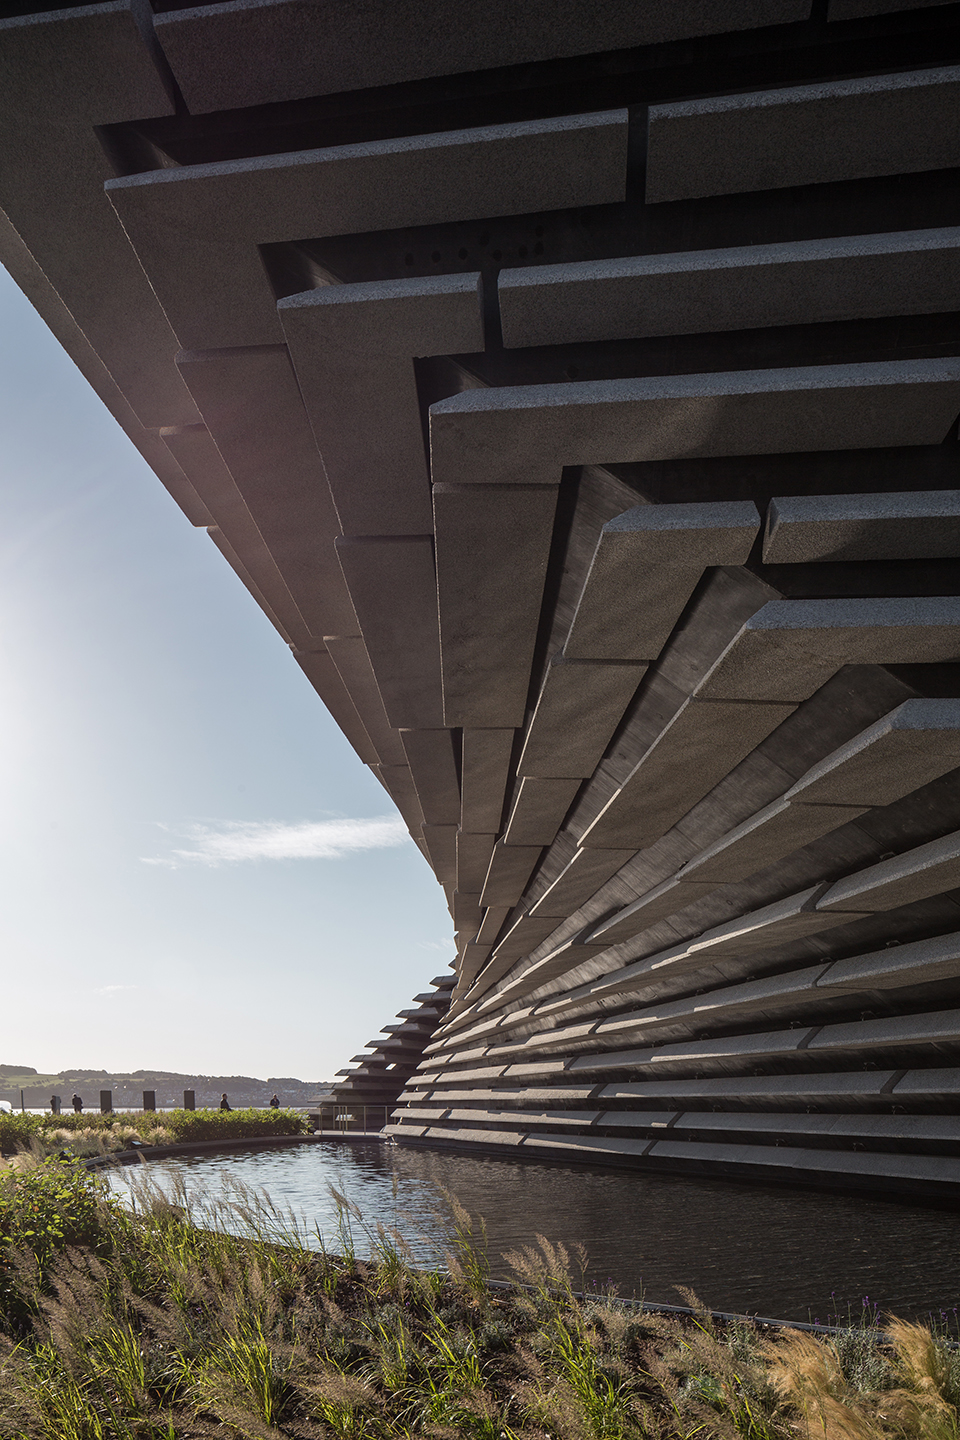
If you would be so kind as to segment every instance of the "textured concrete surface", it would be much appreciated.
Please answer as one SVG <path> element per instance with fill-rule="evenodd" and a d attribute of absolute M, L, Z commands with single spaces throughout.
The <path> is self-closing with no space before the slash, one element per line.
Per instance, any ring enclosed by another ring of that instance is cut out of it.
<path fill-rule="evenodd" d="M 430 537 L 340 537 L 334 545 L 367 649 L 387 716 L 392 728 L 438 728 L 444 725 L 436 599 L 436 577 Z"/>
<path fill-rule="evenodd" d="M 175 106 L 128 4 L 115 2 L 66 12 L 12 16 L 0 20 L 0 39 L 4 82 L 0 90 L 0 206 L 29 254 L 40 259 L 41 271 L 77 326 L 75 336 L 64 336 L 75 359 L 86 369 L 80 347 L 93 347 L 139 423 L 145 427 L 191 423 L 198 416 L 172 364 L 175 342 L 153 292 L 102 192 L 112 172 L 94 128 L 142 117 L 172 115 Z M 38 174 L 56 196 L 56 223 L 37 190 Z"/>
<path fill-rule="evenodd" d="M 745 624 L 697 689 L 698 700 L 766 700 L 797 703 L 807 697 L 844 664 L 906 664 L 960 659 L 960 601 L 956 596 L 937 597 L 783 601 L 767 604 Z"/>
<path fill-rule="evenodd" d="M 362 714 L 365 726 L 383 763 L 405 766 L 406 759 L 399 732 L 389 724 L 367 651 L 361 637 L 331 637 L 325 638 L 325 646 L 358 710 Z"/>
<path fill-rule="evenodd" d="M 456 885 L 456 855 L 457 827 L 453 825 L 436 825 L 425 823 L 422 828 L 423 837 L 429 849 L 432 865 L 439 881 L 444 885 Z"/>
<path fill-rule="evenodd" d="M 445 724 L 476 728 L 512 728 L 522 726 L 556 506 L 555 487 L 506 487 L 498 489 L 435 484 L 433 488 Z M 510 606 L 503 605 L 504 581 L 510 585 Z"/>
<path fill-rule="evenodd" d="M 508 347 L 591 342 L 634 337 L 707 332 L 948 310 L 960 279 L 960 229 L 945 228 L 639 256 L 501 271 L 498 283 L 504 342 Z"/>
<path fill-rule="evenodd" d="M 294 651 L 294 657 L 364 764 L 374 765 L 379 762 L 378 753 L 329 653 L 324 651 Z"/>
<path fill-rule="evenodd" d="M 432 224 L 523 210 L 622 200 L 625 180 L 626 113 L 614 111 L 337 146 L 300 152 L 163 169 L 109 180 L 105 189 L 182 346 L 204 348 L 272 343 L 282 338 L 274 297 L 257 245 L 383 228 Z"/>
<path fill-rule="evenodd" d="M 922 491 L 863 495 L 775 497 L 768 508 L 763 549 L 764 563 L 787 563 L 952 557 L 960 554 L 960 491 Z"/>
<path fill-rule="evenodd" d="M 319 24 L 316 8 L 304 0 L 230 0 L 215 7 L 169 11 L 157 16 L 157 34 L 192 113 L 232 109 L 441 75 L 629 47 L 800 20 L 809 13 L 809 0 L 726 0 L 720 4 L 693 0 L 656 0 L 641 7 L 620 0 L 587 14 L 572 0 L 527 9 L 521 13 L 504 0 L 482 9 L 451 11 L 447 4 L 384 3 L 368 0 L 347 12 L 325 11 Z M 250 65 L 250 54 L 258 55 L 258 65 Z"/>
<path fill-rule="evenodd" d="M 601 532 L 565 645 L 564 655 L 573 659 L 653 659 L 658 655 L 706 567 L 744 564 L 760 527 L 760 516 L 751 502 L 721 502 L 713 504 L 636 506 L 607 522 Z"/>
<path fill-rule="evenodd" d="M 613 850 L 607 849 L 603 851 L 580 850 L 532 908 L 532 913 L 539 916 L 553 916 L 560 920 L 573 912 L 634 855 L 634 849 Z"/>
<path fill-rule="evenodd" d="M 621 849 L 629 845 L 636 849 L 657 839 L 685 815 L 791 714 L 795 706 L 785 703 L 689 700 L 682 706 L 583 835 L 581 843 L 590 848 Z"/>
<path fill-rule="evenodd" d="M 868 807 L 855 805 L 800 803 L 783 800 L 763 810 L 690 862 L 682 872 L 684 878 L 730 883 L 743 879 L 857 818 Z"/>
<path fill-rule="evenodd" d="M 553 842 L 580 784 L 577 778 L 548 778 L 524 776 L 504 835 L 507 845 L 539 844 L 548 845 Z"/>
<path fill-rule="evenodd" d="M 460 817 L 460 788 L 453 736 L 449 730 L 439 728 L 435 729 L 406 729 L 400 731 L 400 738 L 417 790 L 426 825 L 458 826 Z"/>
<path fill-rule="evenodd" d="M 242 570 L 244 581 L 287 643 L 308 648 L 318 642 L 292 593 L 291 584 L 281 571 L 209 430 L 201 422 L 189 426 L 163 428 L 159 438 L 193 485 L 202 488 L 211 523 L 209 534 L 234 567 Z M 332 600 L 339 593 L 336 574 L 313 577 Z M 348 633 L 356 633 L 357 625 L 348 608 L 341 620 Z M 303 598 L 312 602 L 305 606 L 314 624 L 318 619 L 315 594 Z"/>
<path fill-rule="evenodd" d="M 809 770 L 786 794 L 803 802 L 822 801 L 832 804 L 884 806 L 960 766 L 960 699 L 914 699 L 899 706 Z"/>
<path fill-rule="evenodd" d="M 818 909 L 825 911 L 850 911 L 887 910 L 960 887 L 960 832 L 955 832 L 879 863 L 835 883 L 818 902 Z"/>
<path fill-rule="evenodd" d="M 530 723 L 517 772 L 523 776 L 585 778 L 592 775 L 644 674 L 646 666 L 641 664 L 568 659 L 558 654 L 551 662 Z"/>
<path fill-rule="evenodd" d="M 481 903 L 486 906 L 500 907 L 515 905 L 524 891 L 528 880 L 542 853 L 542 846 L 508 846 L 500 842 L 493 853 L 483 889 Z"/>
<path fill-rule="evenodd" d="M 478 833 L 499 833 L 515 735 L 512 729 L 484 729 L 465 727 L 462 733 L 461 785 L 462 789 L 461 824 L 464 829 Z"/>
<path fill-rule="evenodd" d="M 960 408 L 960 360 L 887 361 L 736 372 L 470 390 L 432 405 L 430 414 L 431 460 L 435 479 L 462 484 L 556 484 L 562 465 L 638 462 L 680 458 L 934 444 L 943 442 Z"/>
<path fill-rule="evenodd" d="M 345 585 L 330 557 L 340 527 L 288 356 L 282 348 L 228 354 L 183 353 L 177 366 L 267 548 L 281 572 L 310 635 L 317 637 L 356 633 L 356 615 Z"/>
<path fill-rule="evenodd" d="M 428 478 L 412 357 L 483 349 L 478 274 L 324 287 L 279 301 L 278 310 L 343 532 L 350 535 L 428 534 L 432 527 Z M 377 424 L 356 425 L 355 415 L 376 394 Z"/>
<path fill-rule="evenodd" d="M 477 834 L 459 830 L 457 838 L 457 885 L 459 892 L 479 894 L 483 891 L 496 840 L 496 834 Z"/>
<path fill-rule="evenodd" d="M 960 141 L 953 121 L 960 85 L 960 68 L 942 67 L 657 105 L 650 107 L 646 199 L 653 202 L 921 171 L 954 166 L 960 162 Z"/>

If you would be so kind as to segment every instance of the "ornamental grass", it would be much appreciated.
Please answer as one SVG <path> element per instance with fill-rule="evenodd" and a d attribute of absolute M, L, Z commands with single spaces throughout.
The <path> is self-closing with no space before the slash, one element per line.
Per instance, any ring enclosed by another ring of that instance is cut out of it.
<path fill-rule="evenodd" d="M 307 1236 L 294 1219 L 240 1187 L 204 1202 L 204 1229 L 192 1222 L 183 1181 L 153 1182 L 153 1167 L 139 1167 L 132 1205 L 124 1207 L 78 1161 L 21 1154 L 0 1173 L 0 1435 L 26 1440 L 190 1440 L 194 1437 L 342 1437 L 346 1440 L 428 1437 L 432 1440 L 695 1440 L 959 1440 L 960 1354 L 946 1336 L 900 1320 L 830 1335 L 717 1322 L 692 1294 L 689 1316 L 654 1314 L 605 1294 L 584 1298 L 577 1291 L 583 1257 L 543 1238 L 509 1256 L 518 1283 L 504 1290 L 489 1285 L 484 1234 L 452 1196 L 444 1196 L 447 1232 L 433 1267 L 417 1267 L 399 1230 L 367 1227 L 353 1204 L 335 1193 L 341 1221 L 333 1237 Z"/>

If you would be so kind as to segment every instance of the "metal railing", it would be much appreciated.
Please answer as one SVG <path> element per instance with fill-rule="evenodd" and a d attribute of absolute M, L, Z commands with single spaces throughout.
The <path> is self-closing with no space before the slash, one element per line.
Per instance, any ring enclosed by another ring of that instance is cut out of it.
<path fill-rule="evenodd" d="M 319 1133 L 377 1133 L 386 1125 L 392 1107 L 385 1105 L 330 1103 L 311 1108 L 309 1115 L 314 1121 L 314 1128 Z"/>

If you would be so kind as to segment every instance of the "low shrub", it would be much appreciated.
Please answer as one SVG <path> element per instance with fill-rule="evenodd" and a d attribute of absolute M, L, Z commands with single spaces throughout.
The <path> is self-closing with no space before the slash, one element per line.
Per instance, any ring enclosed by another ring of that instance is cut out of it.
<path fill-rule="evenodd" d="M 0 1111 L 0 1155 L 8 1155 L 20 1150 L 28 1148 L 32 1138 L 38 1134 L 41 1117 L 23 1113 Z"/>
<path fill-rule="evenodd" d="M 26 1152 L 0 1165 L 0 1357 L 3 1331 L 17 1333 L 28 1329 L 40 1313 L 49 1290 L 49 1275 L 59 1256 L 81 1253 L 97 1258 L 112 1250 L 114 1228 L 124 1225 L 117 1202 L 107 1195 L 82 1162 L 74 1157 L 38 1160 L 36 1156 Z M 0 1405 L 0 1436 L 5 1433 Z"/>
<path fill-rule="evenodd" d="M 52 1115 L 0 1114 L 0 1154 L 12 1154 L 36 1144 L 49 1154 L 63 1151 L 83 1156 L 111 1153 L 131 1148 L 132 1143 L 164 1145 L 199 1141 L 253 1139 L 275 1136 L 296 1136 L 308 1133 L 309 1125 L 305 1116 L 293 1110 L 248 1108 L 222 1112 L 216 1109 L 180 1110 L 157 1112 L 89 1113 Z"/>
<path fill-rule="evenodd" d="M 165 1113 L 162 1117 L 163 1124 L 172 1131 L 178 1143 L 214 1140 L 229 1140 L 275 1136 L 294 1136 L 309 1133 L 307 1117 L 291 1109 L 263 1110 L 250 1108 L 223 1112 L 215 1109 L 181 1110 Z"/>

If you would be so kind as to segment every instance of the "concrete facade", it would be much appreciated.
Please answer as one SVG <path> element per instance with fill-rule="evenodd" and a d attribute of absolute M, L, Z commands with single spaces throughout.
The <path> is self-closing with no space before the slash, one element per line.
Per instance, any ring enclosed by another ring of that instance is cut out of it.
<path fill-rule="evenodd" d="M 585 8 L 563 0 L 455 12 L 438 0 L 366 0 L 339 13 L 304 0 L 79 5 L 45 13 L 12 0 L 0 19 L 0 257 L 193 524 L 202 527 L 256 599 L 356 751 L 387 790 L 444 891 L 457 933 L 455 965 L 341 1072 L 338 1101 L 395 1105 L 389 1130 L 398 1141 L 681 1172 L 941 1194 L 960 1188 L 960 140 L 960 4 L 903 0 L 649 0 Z"/>

